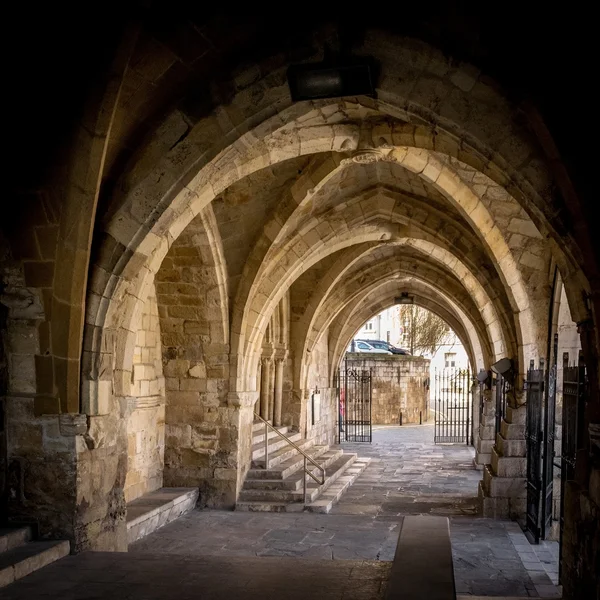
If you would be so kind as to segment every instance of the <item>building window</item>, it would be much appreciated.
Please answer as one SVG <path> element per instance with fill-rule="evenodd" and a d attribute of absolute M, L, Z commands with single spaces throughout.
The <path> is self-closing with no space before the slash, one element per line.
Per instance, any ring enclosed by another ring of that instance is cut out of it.
<path fill-rule="evenodd" d="M 456 353 L 445 353 L 444 358 L 445 356 L 445 367 L 447 368 L 456 366 Z"/>
<path fill-rule="evenodd" d="M 365 324 L 365 330 L 371 331 L 372 329 L 373 331 L 373 323 L 374 322 L 370 321 Z"/>

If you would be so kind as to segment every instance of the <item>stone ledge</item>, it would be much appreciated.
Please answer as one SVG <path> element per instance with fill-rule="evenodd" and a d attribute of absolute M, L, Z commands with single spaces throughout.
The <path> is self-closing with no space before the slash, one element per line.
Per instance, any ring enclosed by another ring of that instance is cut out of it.
<path fill-rule="evenodd" d="M 1 588 L 34 572 L 55 561 L 68 555 L 70 551 L 70 545 L 68 541 L 38 541 L 34 542 L 27 542 L 15 548 L 0 553 L 0 588 Z"/>
<path fill-rule="evenodd" d="M 127 531 L 128 543 L 130 544 L 142 538 L 193 509 L 196 505 L 199 493 L 198 488 L 162 488 L 134 500 L 127 504 Z"/>

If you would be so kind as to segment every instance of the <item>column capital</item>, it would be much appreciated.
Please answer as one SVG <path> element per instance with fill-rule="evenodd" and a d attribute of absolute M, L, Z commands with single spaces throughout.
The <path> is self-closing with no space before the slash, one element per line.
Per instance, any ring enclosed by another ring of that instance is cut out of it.
<path fill-rule="evenodd" d="M 271 356 L 267 356 L 263 355 L 261 358 L 261 364 L 264 366 L 272 365 L 271 364 L 273 361 L 273 357 Z"/>

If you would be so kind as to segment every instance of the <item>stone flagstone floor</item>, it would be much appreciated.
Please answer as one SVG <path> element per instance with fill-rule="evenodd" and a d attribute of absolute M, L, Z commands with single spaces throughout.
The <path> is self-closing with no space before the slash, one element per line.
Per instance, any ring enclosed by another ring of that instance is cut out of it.
<path fill-rule="evenodd" d="M 432 425 L 374 428 L 373 444 L 344 444 L 344 448 L 373 458 L 369 466 L 328 515 L 308 513 L 255 513 L 196 510 L 130 546 L 129 554 L 90 553 L 66 558 L 3 590 L 3 599 L 12 600 L 58 597 L 68 600 L 114 597 L 131 599 L 176 598 L 229 599 L 313 598 L 343 600 L 382 600 L 404 515 L 429 514 L 448 516 L 451 520 L 451 536 L 457 592 L 461 597 L 560 597 L 556 583 L 557 543 L 531 546 L 516 523 L 477 518 L 476 494 L 481 473 L 472 468 L 473 449 L 465 446 L 434 446 Z"/>

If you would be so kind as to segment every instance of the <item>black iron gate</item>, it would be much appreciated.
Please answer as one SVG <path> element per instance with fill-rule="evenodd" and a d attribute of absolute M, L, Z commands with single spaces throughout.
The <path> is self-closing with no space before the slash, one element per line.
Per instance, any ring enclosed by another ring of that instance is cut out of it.
<path fill-rule="evenodd" d="M 372 442 L 372 422 L 371 418 L 372 398 L 372 379 L 370 370 L 351 369 L 346 367 L 339 370 L 338 383 L 338 404 L 339 442 Z"/>
<path fill-rule="evenodd" d="M 542 416 L 543 412 L 544 376 L 544 362 L 542 358 L 538 369 L 534 369 L 534 361 L 532 360 L 527 373 L 526 388 L 526 436 L 527 458 L 527 496 L 526 519 L 526 533 L 533 543 L 539 543 L 541 531 L 541 514 L 540 507 L 542 491 L 542 469 L 541 469 L 543 426 Z"/>
<path fill-rule="evenodd" d="M 569 366 L 569 353 L 563 353 L 562 417 L 562 429 L 560 466 L 561 474 L 561 491 L 559 524 L 560 528 L 560 557 L 559 561 L 560 569 L 559 577 L 562 581 L 562 556 L 564 525 L 564 512 L 565 490 L 567 481 L 574 479 L 576 454 L 584 434 L 584 422 L 583 418 L 586 398 L 586 369 L 581 353 L 577 365 Z"/>
<path fill-rule="evenodd" d="M 446 369 L 435 372 L 433 389 L 434 397 L 434 443 L 457 443 L 468 444 L 472 443 L 472 400 L 471 391 L 472 377 L 469 369 Z"/>
<path fill-rule="evenodd" d="M 552 522 L 552 517 L 554 458 L 555 422 L 556 402 L 557 359 L 558 345 L 558 334 L 554 334 L 552 358 L 547 371 L 547 383 L 544 406 L 544 422 L 542 458 L 543 462 L 542 479 L 542 504 L 541 537 L 546 539 L 546 532 L 550 530 Z"/>

